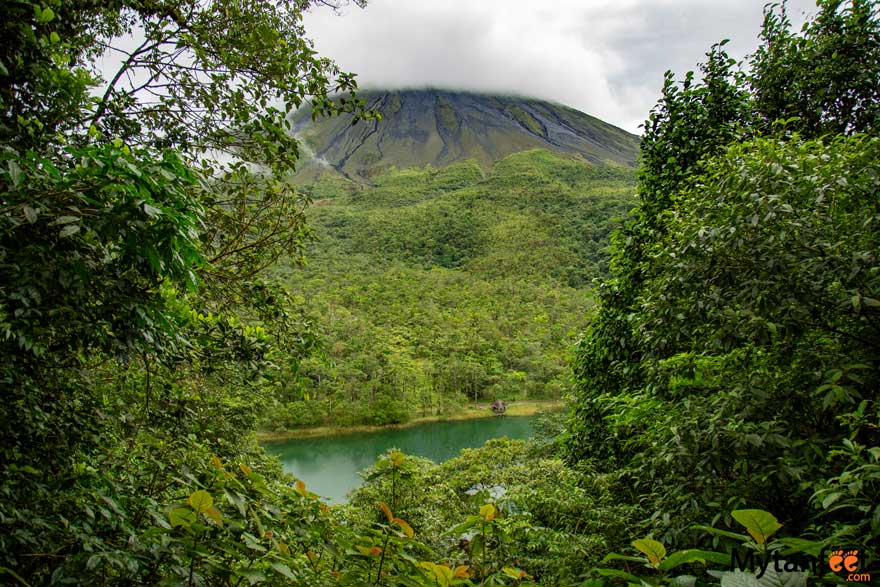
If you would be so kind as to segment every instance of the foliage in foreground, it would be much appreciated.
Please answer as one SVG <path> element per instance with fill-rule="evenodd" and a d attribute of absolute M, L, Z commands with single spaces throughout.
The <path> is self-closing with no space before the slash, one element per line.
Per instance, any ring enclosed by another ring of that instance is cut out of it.
<path fill-rule="evenodd" d="M 313 102 L 319 111 L 358 110 L 357 98 L 341 106 L 328 100 L 334 89 L 354 90 L 353 78 L 312 52 L 299 20 L 306 3 L 105 2 L 15 1 L 5 3 L 0 23 L 6 40 L 0 53 L 0 396 L 0 572 L 3 581 L 30 584 L 194 583 L 203 541 L 182 546 L 169 522 L 169 505 L 192 497 L 194 484 L 207 483 L 212 456 L 267 466 L 245 431 L 253 430 L 278 363 L 296 363 L 308 350 L 312 339 L 280 288 L 261 279 L 259 271 L 283 253 L 297 256 L 307 235 L 301 211 L 305 200 L 284 181 L 297 153 L 282 112 L 266 104 Z M 104 52 L 122 56 L 117 73 L 105 81 L 89 64 Z M 130 49 L 115 41 L 135 30 L 142 44 Z M 220 561 L 240 560 L 233 547 Z"/>
<path fill-rule="evenodd" d="M 345 526 L 362 536 L 390 524 L 397 524 L 429 560 L 442 560 L 449 569 L 465 569 L 475 584 L 491 585 L 509 576 L 504 569 L 518 569 L 541 586 L 604 585 L 617 582 L 651 586 L 738 585 L 803 587 L 810 582 L 858 581 L 870 564 L 860 549 L 846 570 L 834 561 L 853 549 L 844 547 L 842 536 L 808 537 L 782 525 L 773 514 L 755 508 L 728 511 L 728 521 L 690 527 L 693 537 L 706 545 L 700 548 L 667 549 L 663 542 L 650 536 L 632 541 L 642 510 L 636 505 L 621 503 L 618 496 L 625 488 L 616 476 L 571 469 L 541 441 L 513 441 L 499 438 L 439 465 L 392 449 L 363 474 L 367 482 L 355 491 L 350 502 L 337 511 Z M 875 475 L 880 451 L 870 454 Z M 627 548 L 624 554 L 617 554 L 615 545 Z"/>

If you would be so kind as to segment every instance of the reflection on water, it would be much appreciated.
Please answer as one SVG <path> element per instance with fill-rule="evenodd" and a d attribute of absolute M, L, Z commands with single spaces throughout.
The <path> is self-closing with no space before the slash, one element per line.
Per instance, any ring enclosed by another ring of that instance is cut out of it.
<path fill-rule="evenodd" d="M 439 463 L 458 455 L 461 449 L 481 446 L 487 440 L 504 436 L 520 439 L 532 436 L 534 417 L 503 416 L 474 420 L 429 423 L 403 429 L 391 429 L 375 432 L 267 443 L 265 447 L 268 452 L 280 458 L 286 471 L 305 481 L 308 489 L 332 502 L 343 502 L 350 490 L 360 485 L 361 480 L 357 473 L 373 464 L 378 456 L 393 446 L 408 454 L 426 457 Z"/>

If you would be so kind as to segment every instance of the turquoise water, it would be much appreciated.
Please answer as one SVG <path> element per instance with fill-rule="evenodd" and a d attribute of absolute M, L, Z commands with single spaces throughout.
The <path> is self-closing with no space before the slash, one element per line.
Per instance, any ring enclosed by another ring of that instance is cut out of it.
<path fill-rule="evenodd" d="M 402 429 L 390 429 L 374 432 L 274 442 L 265 444 L 266 451 L 280 458 L 286 471 L 303 480 L 309 490 L 334 503 L 344 502 L 349 491 L 360 485 L 362 481 L 357 473 L 372 465 L 378 457 L 390 448 L 397 448 L 408 454 L 426 457 L 436 462 L 442 462 L 458 455 L 461 449 L 479 447 L 490 439 L 505 436 L 516 439 L 529 438 L 533 433 L 534 417 L 503 416 L 472 420 L 429 423 Z"/>

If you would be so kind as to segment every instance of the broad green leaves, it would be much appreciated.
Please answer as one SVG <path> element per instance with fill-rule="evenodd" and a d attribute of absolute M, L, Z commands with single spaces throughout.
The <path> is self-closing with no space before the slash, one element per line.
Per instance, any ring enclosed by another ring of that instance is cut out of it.
<path fill-rule="evenodd" d="M 666 550 L 662 543 L 649 539 L 640 539 L 633 542 L 632 545 L 638 550 L 646 555 L 651 565 L 658 568 L 660 564 L 666 555 Z"/>
<path fill-rule="evenodd" d="M 169 511 L 169 520 L 172 526 L 172 527 L 181 526 L 190 527 L 196 520 L 196 513 L 188 508 L 175 508 Z"/>
<path fill-rule="evenodd" d="M 213 499 L 207 491 L 199 490 L 190 495 L 187 501 L 196 513 L 203 513 L 213 506 Z"/>
<path fill-rule="evenodd" d="M 726 554 L 712 551 L 696 549 L 686 549 L 673 552 L 658 566 L 658 570 L 665 571 L 671 570 L 681 565 L 697 563 L 706 564 L 710 564 L 721 566 L 726 566 L 730 564 L 730 556 Z"/>
<path fill-rule="evenodd" d="M 211 495 L 206 490 L 197 490 L 190 495 L 187 499 L 187 503 L 190 507 L 174 507 L 167 512 L 172 527 L 181 526 L 191 531 L 196 522 L 199 515 L 203 515 L 217 525 L 222 525 L 223 521 L 223 517 L 221 513 L 214 505 L 214 501 Z"/>
<path fill-rule="evenodd" d="M 452 583 L 455 572 L 448 565 L 436 564 L 428 561 L 420 562 L 420 566 L 428 572 L 430 576 L 436 584 L 442 587 L 449 587 Z"/>
<path fill-rule="evenodd" d="M 53 10 L 49 7 L 41 9 L 36 5 L 34 6 L 37 17 L 37 21 L 41 24 L 46 24 L 50 22 L 55 18 L 55 14 Z"/>
<path fill-rule="evenodd" d="M 482 518 L 487 521 L 491 521 L 495 518 L 497 511 L 493 504 L 485 504 L 480 507 L 479 513 Z"/>
<path fill-rule="evenodd" d="M 752 509 L 750 510 L 740 510 L 734 511 L 730 514 L 736 521 L 743 525 L 759 545 L 764 545 L 772 535 L 776 533 L 782 526 L 773 515 L 765 511 Z"/>

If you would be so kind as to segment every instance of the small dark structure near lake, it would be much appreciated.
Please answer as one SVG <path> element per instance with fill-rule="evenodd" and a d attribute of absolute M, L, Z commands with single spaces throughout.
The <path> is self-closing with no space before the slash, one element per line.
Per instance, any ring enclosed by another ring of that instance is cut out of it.
<path fill-rule="evenodd" d="M 504 401 L 499 399 L 494 402 L 491 407 L 494 413 L 499 415 L 506 413 L 506 405 Z"/>

